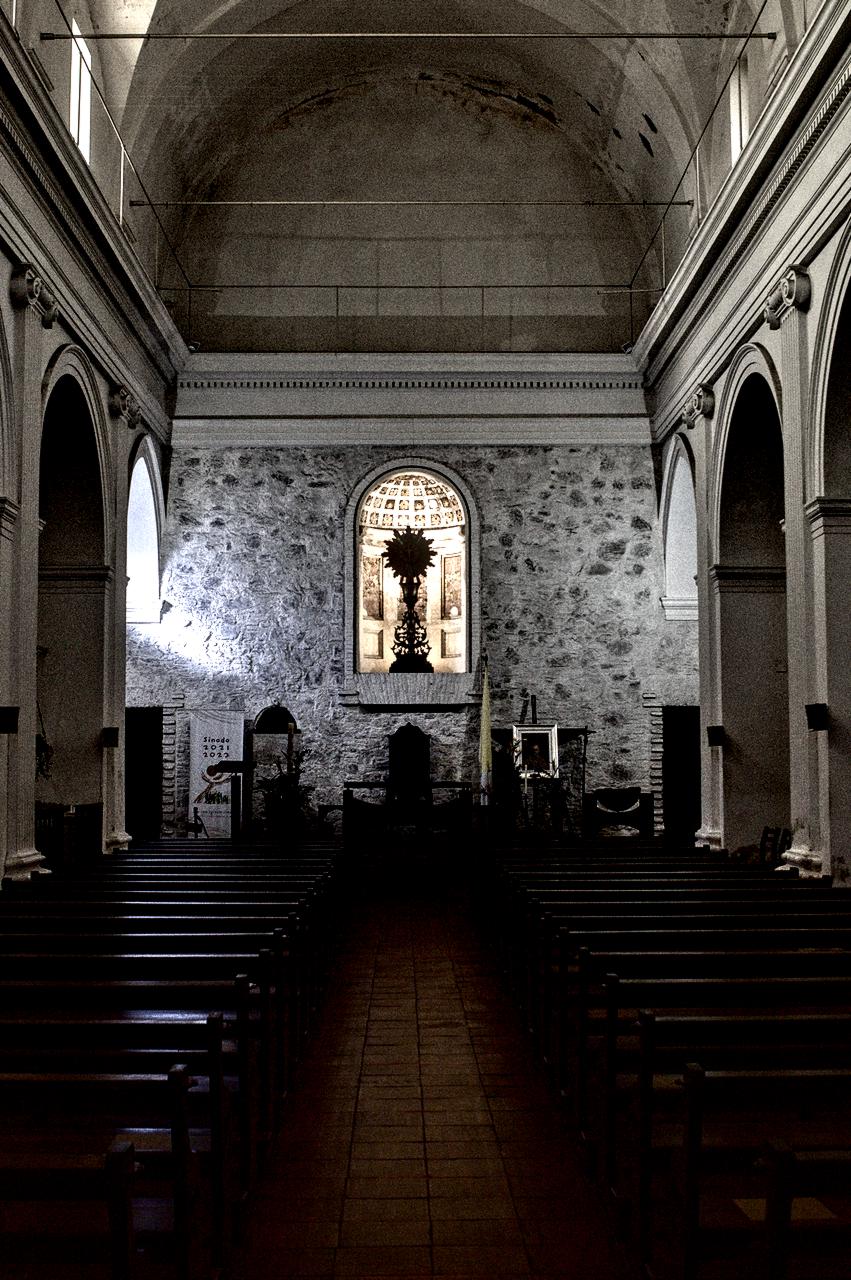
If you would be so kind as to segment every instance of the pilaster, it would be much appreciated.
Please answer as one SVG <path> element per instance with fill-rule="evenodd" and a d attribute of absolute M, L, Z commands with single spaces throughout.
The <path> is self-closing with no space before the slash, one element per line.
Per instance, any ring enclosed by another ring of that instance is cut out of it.
<path fill-rule="evenodd" d="M 116 499 L 115 544 L 113 555 L 115 571 L 107 612 L 105 709 L 108 723 L 119 728 L 118 746 L 104 748 L 103 780 L 105 851 L 110 852 L 128 847 L 131 838 L 125 827 L 125 701 L 127 550 L 127 515 L 129 491 L 129 457 L 141 416 L 138 404 L 125 386 L 112 388 L 109 400 L 110 414 L 117 427 L 128 428 L 114 439 Z"/>
<path fill-rule="evenodd" d="M 20 706 L 18 734 L 8 740 L 6 821 L 7 843 L 4 871 L 5 879 L 27 879 L 34 871 L 43 870 L 44 858 L 35 846 L 35 743 L 37 731 L 36 666 L 38 614 L 39 473 L 42 418 L 41 384 L 44 366 L 43 334 L 54 325 L 58 312 L 55 296 L 40 273 L 31 263 L 21 263 L 12 274 L 9 293 L 15 312 L 14 371 L 20 505 L 16 523 L 17 543 L 10 598 L 14 615 L 9 624 L 9 702 Z"/>
<path fill-rule="evenodd" d="M 717 848 L 721 845 L 721 775 L 718 753 L 708 746 L 706 727 L 717 722 L 718 691 L 715 676 L 717 665 L 714 640 L 713 605 L 709 575 L 712 559 L 709 532 L 707 499 L 708 495 L 707 460 L 711 456 L 712 422 L 715 406 L 715 396 L 710 386 L 702 383 L 697 386 L 684 405 L 681 422 L 688 432 L 688 441 L 694 461 L 697 538 L 697 566 L 699 673 L 701 735 L 701 826 L 696 835 L 696 841 Z"/>
<path fill-rule="evenodd" d="M 811 545 L 804 508 L 806 495 L 805 450 L 809 370 L 807 346 L 807 317 L 812 291 L 810 277 L 800 266 L 792 265 L 785 271 L 765 302 L 764 317 L 770 328 L 781 332 L 782 419 L 783 423 L 786 575 L 787 599 L 791 845 L 789 861 L 808 863 L 820 850 L 818 790 L 818 761 L 816 744 L 807 727 L 805 705 L 813 700 L 811 589 Z"/>
<path fill-rule="evenodd" d="M 807 504 L 806 513 L 811 533 L 813 560 L 814 664 L 813 701 L 828 706 L 827 728 L 810 731 L 818 761 L 818 800 L 824 871 L 830 871 L 839 882 L 851 877 L 851 858 L 848 847 L 848 833 L 851 820 L 851 679 L 848 674 L 851 651 L 851 611 L 847 593 L 851 575 L 851 498 L 818 498 Z"/>

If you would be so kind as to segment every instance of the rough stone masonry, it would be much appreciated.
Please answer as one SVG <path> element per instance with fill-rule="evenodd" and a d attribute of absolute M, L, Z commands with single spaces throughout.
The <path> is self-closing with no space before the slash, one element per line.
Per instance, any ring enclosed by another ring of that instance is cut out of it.
<path fill-rule="evenodd" d="M 159 625 L 128 627 L 127 704 L 239 707 L 249 719 L 276 700 L 293 710 L 302 731 L 305 776 L 315 803 L 339 803 L 346 777 L 381 777 L 386 766 L 388 734 L 408 720 L 432 735 L 433 776 L 471 781 L 477 772 L 478 710 L 371 712 L 339 702 L 344 670 L 344 582 L 353 567 L 344 563 L 344 519 L 349 496 L 368 470 L 386 461 L 389 471 L 406 463 L 399 448 L 228 448 L 178 449 L 173 459 L 164 552 L 163 619 Z M 494 726 L 518 722 L 525 693 L 537 695 L 538 719 L 565 727 L 589 726 L 588 786 L 649 784 L 650 719 L 641 697 L 652 693 L 662 704 L 692 704 L 698 701 L 696 622 L 665 620 L 660 602 L 663 593 L 662 550 L 651 451 L 639 446 L 434 447 L 426 454 L 457 473 L 475 496 L 481 523 L 482 648 L 489 655 Z M 187 716 L 178 709 L 174 768 L 170 778 L 178 817 L 186 811 Z"/>

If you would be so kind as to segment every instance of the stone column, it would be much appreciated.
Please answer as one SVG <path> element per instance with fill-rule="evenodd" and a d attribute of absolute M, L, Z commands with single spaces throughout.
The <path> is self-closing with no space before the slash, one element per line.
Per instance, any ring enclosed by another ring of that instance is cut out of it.
<path fill-rule="evenodd" d="M 784 860 L 808 870 L 819 870 L 821 863 L 818 817 L 818 767 L 817 744 L 807 725 L 805 705 L 813 701 L 811 556 L 812 546 L 805 513 L 806 489 L 806 433 L 809 372 L 806 326 L 811 294 L 810 278 L 799 266 L 790 266 L 767 299 L 763 315 L 770 328 L 781 330 L 781 364 L 783 391 L 782 426 L 784 457 L 784 488 L 788 654 L 790 809 L 792 845 Z"/>
<path fill-rule="evenodd" d="M 689 433 L 688 439 L 694 459 L 697 533 L 697 574 L 701 750 L 701 826 L 696 835 L 696 841 L 717 848 L 721 846 L 721 762 L 718 750 L 708 745 L 706 726 L 718 723 L 719 698 L 716 679 L 717 663 L 713 614 L 715 599 L 710 587 L 710 567 L 714 559 L 710 543 L 708 503 L 708 460 L 711 456 L 712 436 L 712 421 L 715 405 L 714 393 L 708 385 L 700 383 L 685 404 L 682 420 Z"/>
<path fill-rule="evenodd" d="M 20 706 L 18 735 L 9 741 L 9 830 L 4 877 L 11 879 L 25 879 L 44 865 L 43 855 L 35 847 L 35 740 L 37 731 L 36 674 L 38 614 L 39 483 L 42 412 L 41 386 L 44 367 L 43 332 L 53 326 L 58 312 L 54 296 L 32 264 L 23 262 L 13 273 L 10 284 L 11 300 L 16 312 L 14 339 L 14 376 L 17 442 L 20 470 L 17 563 L 12 595 L 15 614 L 11 639 L 12 702 Z"/>
<path fill-rule="evenodd" d="M 118 429 L 118 436 L 115 440 L 115 492 L 116 510 L 114 559 L 115 573 L 107 609 L 106 625 L 110 633 L 107 637 L 106 689 L 104 703 L 109 724 L 119 729 L 118 746 L 105 746 L 103 765 L 104 829 L 104 848 L 107 853 L 129 846 L 130 837 L 125 828 L 125 745 L 127 516 L 129 489 L 129 455 L 142 414 L 135 398 L 125 385 L 116 385 L 110 390 L 109 403 L 110 417 Z"/>
<path fill-rule="evenodd" d="M 813 556 L 814 636 L 814 702 L 826 704 L 828 709 L 828 729 L 811 732 L 818 758 L 820 828 L 824 870 L 843 882 L 851 876 L 851 851 L 848 844 L 851 827 L 851 599 L 851 498 L 830 499 L 821 497 L 808 504 L 807 509 L 812 535 Z"/>

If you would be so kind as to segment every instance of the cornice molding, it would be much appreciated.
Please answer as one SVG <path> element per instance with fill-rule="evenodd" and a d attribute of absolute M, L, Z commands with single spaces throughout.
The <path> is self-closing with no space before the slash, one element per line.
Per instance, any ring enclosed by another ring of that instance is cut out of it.
<path fill-rule="evenodd" d="M 632 419 L 605 416 L 551 417 L 506 414 L 503 418 L 492 416 L 425 416 L 385 417 L 373 415 L 328 417 L 231 419 L 226 416 L 209 419 L 176 419 L 172 434 L 173 448 L 273 447 L 406 447 L 453 445 L 490 447 L 527 446 L 578 446 L 611 445 L 649 447 L 651 439 L 647 417 Z"/>
<path fill-rule="evenodd" d="M 764 566 L 728 566 L 715 564 L 709 569 L 709 577 L 715 591 L 719 594 L 733 593 L 756 594 L 786 594 L 786 571 L 784 567 Z"/>
<path fill-rule="evenodd" d="M 805 36 L 777 90 L 767 104 L 740 162 L 732 169 L 706 218 L 698 229 L 667 288 L 663 304 L 650 319 L 636 342 L 634 356 L 646 365 L 648 385 L 655 386 L 662 379 L 666 365 L 685 342 L 688 331 L 705 322 L 705 305 L 718 292 L 719 284 L 735 277 L 736 269 L 763 234 L 765 225 L 851 93 L 851 62 L 847 59 L 815 100 L 810 115 L 793 138 L 786 139 L 800 101 L 812 92 L 812 84 L 824 65 L 831 68 L 851 24 L 848 11 L 839 6 L 825 5 Z M 740 221 L 741 207 L 748 199 L 748 189 L 759 182 L 759 172 L 786 143 L 787 151 L 750 200 L 750 214 Z M 669 338 L 676 327 L 677 343 L 674 349 Z"/>
<path fill-rule="evenodd" d="M 795 310 L 804 312 L 808 310 L 812 299 L 812 286 L 809 274 L 800 266 L 792 265 L 783 274 L 768 296 L 763 311 L 764 319 L 772 330 L 779 329 L 785 317 Z"/>
<path fill-rule="evenodd" d="M 113 580 L 114 574 L 111 566 L 101 565 L 76 565 L 48 565 L 38 571 L 39 592 L 65 594 L 102 594 Z"/>
<path fill-rule="evenodd" d="M 58 305 L 53 292 L 37 269 L 30 262 L 23 262 L 13 269 L 9 288 L 12 305 L 17 310 L 24 310 L 28 308 L 40 317 L 43 329 L 51 329 L 58 316 Z"/>
<path fill-rule="evenodd" d="M 97 292 L 97 305 L 93 308 L 74 292 L 67 280 L 54 282 L 65 325 L 79 332 L 81 342 L 92 341 L 107 378 L 126 377 L 121 345 L 111 342 L 101 314 L 104 302 L 113 308 L 115 316 L 159 381 L 167 388 L 186 359 L 186 347 L 173 320 L 91 172 L 63 124 L 28 52 L 8 23 L 0 25 L 0 53 L 15 89 L 21 96 L 60 167 L 59 180 L 46 169 L 36 147 L 15 116 L 13 107 L 0 103 L 0 144 L 5 143 L 22 179 L 34 186 L 40 208 L 54 220 L 53 225 Z M 17 243 L 20 258 L 37 252 L 42 238 L 34 227 L 20 232 L 16 226 L 9 243 Z M 76 193 L 91 222 L 84 232 L 64 190 Z M 150 412 L 158 434 L 167 439 L 167 419 L 161 404 Z M 124 300 L 108 285 L 115 281 Z"/>
<path fill-rule="evenodd" d="M 173 442 L 202 446 L 249 445 L 429 444 L 650 444 L 649 418 L 640 374 L 633 363 L 619 356 L 485 356 L 479 359 L 431 354 L 416 356 L 363 355 L 250 357 L 202 355 L 178 381 Z"/>
<path fill-rule="evenodd" d="M 851 536 L 851 498 L 831 498 L 820 496 L 805 504 L 805 512 L 810 523 L 813 537 L 823 536 L 827 533 Z"/>
<path fill-rule="evenodd" d="M 473 374 L 451 377 L 440 374 L 401 377 L 392 375 L 374 376 L 359 376 L 340 373 L 320 377 L 309 375 L 282 377 L 246 377 L 182 375 L 178 380 L 178 391 L 259 391 L 328 390 L 341 391 L 444 391 L 475 390 L 479 391 L 624 390 L 642 391 L 641 376 L 607 378 L 590 375 L 584 378 L 532 375 L 527 377 L 512 375 L 489 377 Z"/>

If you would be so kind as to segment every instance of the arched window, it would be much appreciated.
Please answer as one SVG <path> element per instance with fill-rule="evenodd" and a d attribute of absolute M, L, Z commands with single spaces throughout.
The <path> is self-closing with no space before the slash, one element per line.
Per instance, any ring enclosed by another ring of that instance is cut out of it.
<path fill-rule="evenodd" d="M 417 611 L 426 630 L 430 649 L 428 660 L 436 672 L 464 672 L 467 668 L 467 519 L 462 499 L 448 481 L 424 470 L 406 469 L 385 475 L 363 496 L 358 516 L 358 670 L 364 672 L 387 672 L 394 658 L 394 633 L 405 612 L 398 584 L 382 555 L 394 531 L 409 528 L 424 534 L 431 543 L 433 561 L 421 583 Z"/>
<path fill-rule="evenodd" d="M 662 601 L 666 619 L 671 620 L 697 619 L 698 613 L 696 580 L 697 566 L 697 530 L 694 485 L 690 462 L 684 446 L 676 440 L 668 457 L 666 496 L 666 503 L 663 520 L 664 534 L 665 594 Z"/>
<path fill-rule="evenodd" d="M 344 703 L 366 706 L 436 706 L 459 709 L 477 699 L 476 673 L 480 654 L 480 616 L 479 584 L 480 526 L 475 500 L 463 480 L 443 464 L 415 456 L 392 461 L 369 472 L 351 494 L 346 513 L 346 638 L 345 679 L 341 696 Z M 432 541 L 433 562 L 421 583 L 417 609 L 427 633 L 432 673 L 391 672 L 395 631 L 402 616 L 401 587 L 383 557 L 388 541 L 409 527 Z"/>
<path fill-rule="evenodd" d="M 128 502 L 127 525 L 127 578 L 126 616 L 129 623 L 158 623 L 160 619 L 159 523 L 150 461 L 145 453 L 140 453 L 132 471 Z"/>

